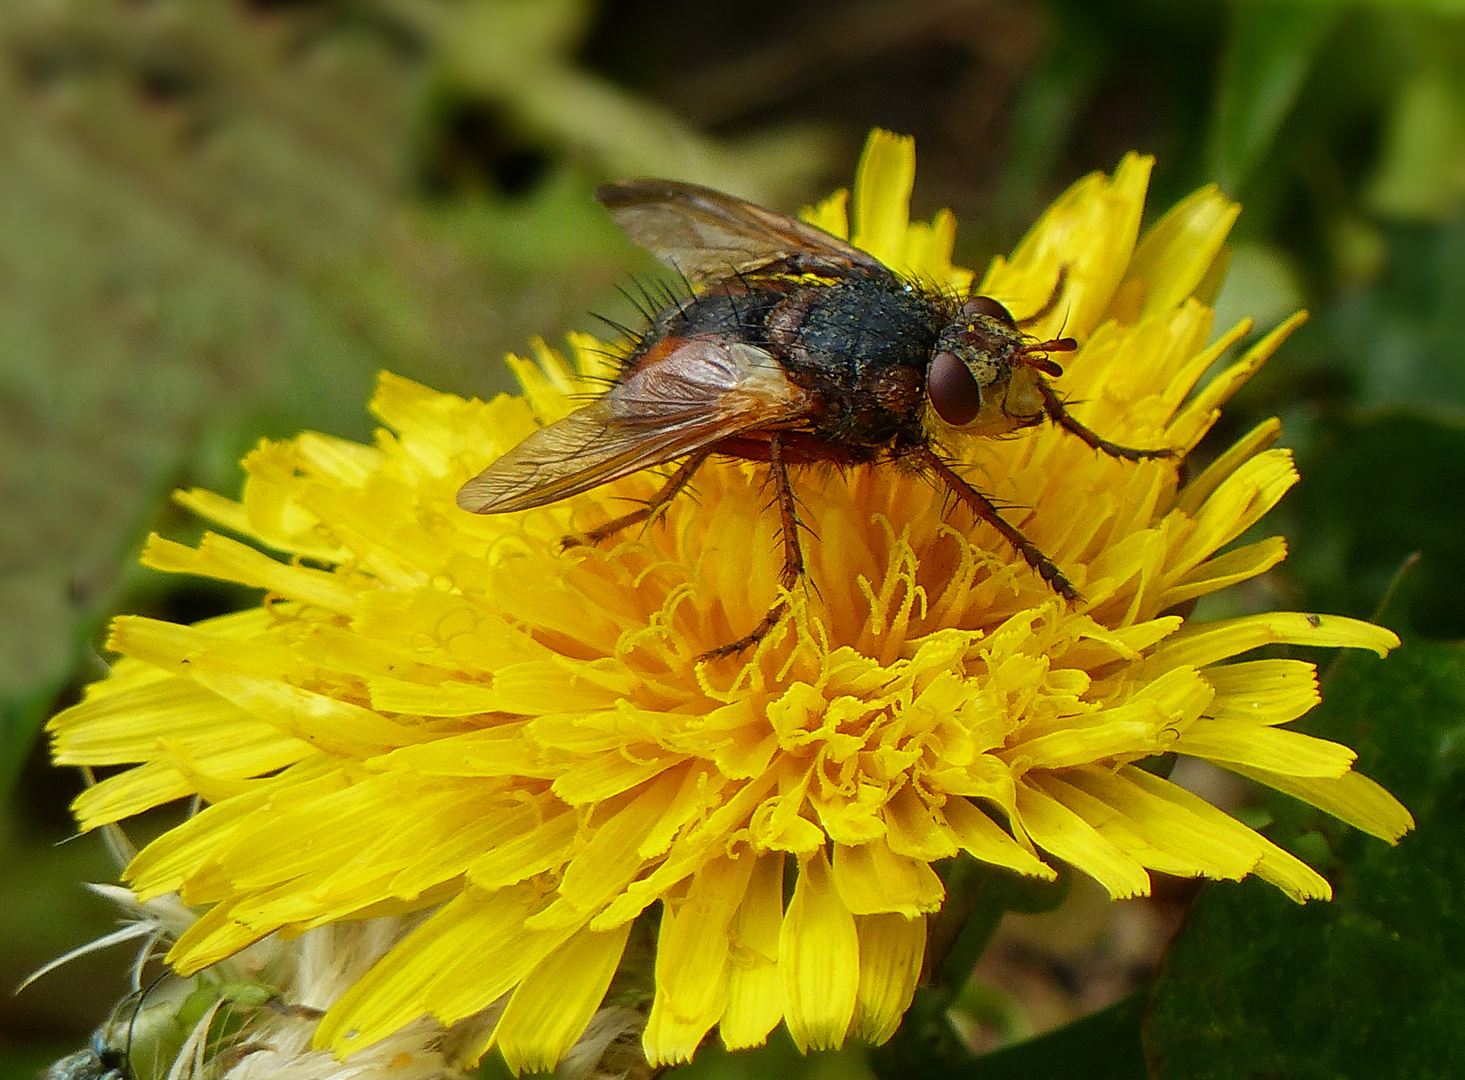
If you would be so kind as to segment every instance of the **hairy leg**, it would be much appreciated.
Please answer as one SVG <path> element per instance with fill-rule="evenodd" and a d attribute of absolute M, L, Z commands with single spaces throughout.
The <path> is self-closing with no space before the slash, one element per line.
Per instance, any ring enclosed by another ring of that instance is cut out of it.
<path fill-rule="evenodd" d="M 803 557 L 798 535 L 798 524 L 795 512 L 795 503 L 784 458 L 782 437 L 776 432 L 769 437 L 769 459 L 780 517 L 780 526 L 784 552 L 784 564 L 780 581 L 784 590 L 791 590 L 803 576 L 805 571 Z M 702 654 L 698 659 L 715 659 L 738 654 L 755 645 L 777 626 L 788 610 L 786 601 L 780 599 L 767 613 L 760 622 L 750 633 L 735 641 Z"/>
<path fill-rule="evenodd" d="M 1077 602 L 1082 599 L 1081 594 L 1062 572 L 1059 567 L 1018 529 L 1004 520 L 990 500 L 974 488 L 928 447 L 916 447 L 910 453 L 911 460 L 940 478 L 947 486 L 978 518 L 992 526 L 1015 548 L 1033 570 L 1059 595 L 1070 602 Z"/>
<path fill-rule="evenodd" d="M 712 453 L 711 449 L 703 449 L 687 459 L 671 476 L 666 483 L 644 506 L 584 533 L 567 535 L 561 541 L 562 549 L 580 546 L 593 546 L 630 526 L 649 520 L 663 510 L 689 482 L 693 475 Z"/>
<path fill-rule="evenodd" d="M 1081 423 L 1071 415 L 1052 387 L 1042 381 L 1038 383 L 1045 410 L 1050 419 L 1065 430 L 1077 436 L 1091 447 L 1116 458 L 1132 461 L 1173 458 L 1177 456 L 1177 451 L 1172 448 L 1145 449 L 1124 446 L 1105 439 Z"/>

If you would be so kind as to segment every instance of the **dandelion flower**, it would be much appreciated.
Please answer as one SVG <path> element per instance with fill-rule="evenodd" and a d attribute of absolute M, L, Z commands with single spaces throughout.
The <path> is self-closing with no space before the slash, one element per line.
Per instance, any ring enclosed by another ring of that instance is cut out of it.
<path fill-rule="evenodd" d="M 944 447 L 1083 593 L 1082 603 L 1061 601 L 987 525 L 975 524 L 922 477 L 891 467 L 794 474 L 807 523 L 808 586 L 788 595 L 789 617 L 751 653 L 710 663 L 697 658 L 754 626 L 778 595 L 782 559 L 760 465 L 710 462 L 657 525 L 601 548 L 559 549 L 560 537 L 610 520 L 662 482 L 644 473 L 535 511 L 483 518 L 456 509 L 457 488 L 538 426 L 563 416 L 612 369 L 599 342 L 575 336 L 566 356 L 536 343 L 532 359 L 510 358 L 524 394 L 469 402 L 384 374 L 371 409 L 385 426 L 372 447 L 310 433 L 251 452 L 241 500 L 188 491 L 181 503 L 249 542 L 210 533 L 195 549 L 154 536 L 143 562 L 161 570 L 220 578 L 265 590 L 260 607 L 190 626 L 124 616 L 112 627 L 115 673 L 52 723 L 59 763 L 130 766 L 83 794 L 75 809 L 85 829 L 195 795 L 203 809 L 143 849 L 125 875 L 142 899 L 173 891 L 205 911 L 168 953 L 180 972 L 196 971 L 265 938 L 378 915 L 413 916 L 416 927 L 335 1001 L 316 1032 L 317 1046 L 348 1055 L 426 1017 L 448 1026 L 502 1002 L 476 1052 L 497 1046 L 514 1069 L 550 1068 L 575 1043 L 604 999 L 634 926 L 656 935 L 654 982 L 643 1044 L 652 1064 L 686 1060 L 714 1027 L 729 1048 L 758 1045 L 781 1020 L 802 1049 L 889 1038 L 912 998 L 943 883 L 934 866 L 959 855 L 1040 879 L 1067 863 L 1120 898 L 1147 894 L 1151 871 L 1234 880 L 1254 873 L 1298 900 L 1330 896 L 1328 882 L 1296 857 L 1139 763 L 1163 753 L 1199 757 L 1299 798 L 1391 842 L 1412 825 L 1406 809 L 1352 768 L 1353 751 L 1286 728 L 1319 700 L 1314 667 L 1297 659 L 1238 659 L 1269 642 L 1389 650 L 1394 634 L 1348 618 L 1281 612 L 1192 625 L 1183 614 L 1192 600 L 1263 573 L 1285 557 L 1280 537 L 1234 545 L 1298 478 L 1268 421 L 1187 481 L 1172 461 L 1117 462 L 1052 425 Z M 1150 161 L 1129 155 L 1112 174 L 1082 178 L 1051 207 L 1010 258 L 997 258 L 976 290 L 1017 312 L 1038 311 L 1066 267 L 1064 300 L 1031 332 L 1079 340 L 1056 384 L 1083 423 L 1122 445 L 1194 448 L 1227 400 L 1301 320 L 1267 333 L 1197 391 L 1197 381 L 1250 332 L 1246 322 L 1213 336 L 1210 307 L 1237 207 L 1212 187 L 1194 193 L 1139 236 Z M 965 292 L 974 276 L 950 263 L 955 219 L 908 220 L 915 157 L 909 141 L 875 133 L 853 186 L 807 214 L 907 276 Z"/>

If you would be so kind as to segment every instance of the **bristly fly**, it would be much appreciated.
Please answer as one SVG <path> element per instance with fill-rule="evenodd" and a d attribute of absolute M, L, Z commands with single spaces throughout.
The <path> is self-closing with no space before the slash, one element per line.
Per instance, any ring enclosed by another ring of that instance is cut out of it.
<path fill-rule="evenodd" d="M 652 466 L 684 459 L 646 505 L 565 542 L 592 545 L 661 512 L 712 454 L 769 463 L 779 513 L 784 557 L 781 586 L 790 591 L 805 574 L 789 466 L 816 462 L 847 466 L 896 461 L 939 479 L 976 517 L 993 527 L 1058 595 L 1075 602 L 1080 594 L 1056 564 L 1015 527 L 938 452 L 943 429 L 997 436 L 1050 420 L 1105 454 L 1129 460 L 1173 457 L 1173 449 L 1137 449 L 1108 441 L 1075 419 L 1046 379 L 1063 373 L 1048 354 L 1075 350 L 1072 337 L 1038 341 L 1022 331 L 1052 310 L 1062 291 L 1062 276 L 1043 309 L 1019 321 L 990 296 L 958 297 L 901 277 L 868 254 L 817 227 L 697 185 L 645 178 L 606 184 L 595 193 L 623 230 L 698 290 L 655 313 L 608 392 L 583 408 L 533 433 L 461 488 L 456 501 L 464 510 L 501 514 L 552 503 Z M 780 600 L 747 635 L 704 655 L 709 658 L 737 654 L 767 636 L 787 611 Z"/>

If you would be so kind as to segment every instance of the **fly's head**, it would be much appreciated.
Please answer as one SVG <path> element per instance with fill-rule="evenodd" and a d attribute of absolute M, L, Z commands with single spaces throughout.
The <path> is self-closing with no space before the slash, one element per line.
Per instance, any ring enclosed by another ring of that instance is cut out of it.
<path fill-rule="evenodd" d="M 984 295 L 967 298 L 955 316 L 940 333 L 927 373 L 927 396 L 934 412 L 944 423 L 976 435 L 998 435 L 1041 422 L 1046 413 L 1039 385 L 1043 376 L 1057 377 L 1063 368 L 1046 357 L 1049 351 L 1071 351 L 1077 344 L 1069 337 L 1036 343 L 1019 329 L 1017 322 L 1000 302 Z"/>

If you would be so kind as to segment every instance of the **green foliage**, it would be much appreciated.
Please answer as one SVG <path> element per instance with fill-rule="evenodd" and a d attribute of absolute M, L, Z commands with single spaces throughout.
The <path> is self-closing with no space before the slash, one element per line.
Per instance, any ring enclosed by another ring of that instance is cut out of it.
<path fill-rule="evenodd" d="M 935 1074 L 965 1080 L 1027 1080 L 1032 1077 L 1042 1077 L 1046 1080 L 1136 1080 L 1145 1076 L 1145 1060 L 1139 1037 L 1140 1021 L 1146 1004 L 1144 994 L 1136 993 L 1109 1007 L 1025 1043 L 984 1056 L 963 1067 Z"/>
<path fill-rule="evenodd" d="M 1384 661 L 1350 655 L 1327 682 L 1325 703 L 1309 726 L 1315 732 L 1359 748 L 1361 769 L 1396 793 L 1415 814 L 1418 828 L 1393 849 L 1320 816 L 1278 803 L 1279 832 L 1325 856 L 1337 895 L 1333 903 L 1297 907 L 1259 883 L 1209 886 L 1168 956 L 1144 1027 L 1154 1077 L 1216 1078 L 1241 1076 L 1442 1078 L 1456 1075 L 1465 1050 L 1465 1030 L 1458 1022 L 1465 1002 L 1465 818 L 1459 813 L 1465 798 L 1465 650 L 1456 645 L 1409 643 Z"/>
<path fill-rule="evenodd" d="M 1417 551 L 1421 559 L 1408 589 L 1408 617 L 1417 631 L 1442 639 L 1465 637 L 1465 616 L 1459 601 L 1465 594 L 1465 501 L 1458 496 L 1465 488 L 1465 426 L 1408 414 L 1387 414 L 1349 423 L 1327 437 L 1309 453 L 1310 463 L 1290 512 L 1302 531 L 1289 572 L 1305 588 L 1311 608 L 1367 616 L 1380 602 L 1401 561 Z"/>
<path fill-rule="evenodd" d="M 1214 121 L 1208 156 L 1210 172 L 1223 189 L 1233 194 L 1243 190 L 1272 144 L 1297 99 L 1307 75 L 1325 39 L 1342 12 L 1338 6 L 1322 3 L 1271 2 L 1240 3 L 1234 11 L 1229 42 L 1219 72 Z"/>

